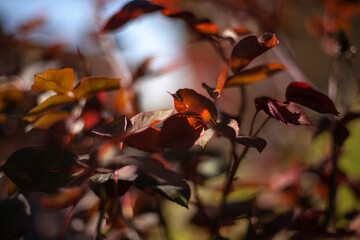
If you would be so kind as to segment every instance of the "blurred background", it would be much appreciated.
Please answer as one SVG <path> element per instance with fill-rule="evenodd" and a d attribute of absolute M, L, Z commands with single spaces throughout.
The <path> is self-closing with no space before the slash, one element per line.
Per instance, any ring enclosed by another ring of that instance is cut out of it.
<path fill-rule="evenodd" d="M 208 41 L 200 41 L 195 33 L 189 30 L 185 22 L 179 19 L 165 17 L 159 12 L 150 13 L 128 22 L 121 28 L 113 32 L 100 34 L 100 30 L 109 18 L 123 7 L 129 1 L 123 0 L 31 0 L 0 0 L 0 80 L 11 78 L 16 80 L 24 91 L 29 91 L 35 75 L 48 69 L 74 67 L 78 80 L 87 75 L 122 78 L 122 84 L 130 83 L 135 71 L 146 59 L 150 59 L 149 73 L 134 84 L 140 111 L 149 111 L 174 107 L 170 94 L 181 88 L 191 88 L 206 96 L 206 91 L 200 86 L 203 82 L 215 87 L 220 70 L 226 65 Z M 154 0 L 171 8 L 186 10 L 199 17 L 207 18 L 217 25 L 221 34 L 240 39 L 231 29 L 242 27 L 258 36 L 265 32 L 274 32 L 281 43 L 253 61 L 250 67 L 263 63 L 278 62 L 287 66 L 290 70 L 275 75 L 263 81 L 247 86 L 247 114 L 240 132 L 247 133 L 254 109 L 253 98 L 260 96 L 269 96 L 283 100 L 286 87 L 291 81 L 304 81 L 324 93 L 333 96 L 340 112 L 359 109 L 357 88 L 360 70 L 360 57 L 356 53 L 360 46 L 360 8 L 357 1 L 313 0 L 174 0 L 168 1 Z M 285 180 L 278 176 L 289 176 L 284 173 L 289 170 L 297 172 L 297 164 L 316 165 L 328 151 L 327 135 L 312 141 L 314 127 L 289 126 L 273 121 L 260 135 L 268 141 L 268 146 L 261 155 L 254 151 L 250 153 L 240 167 L 239 178 L 250 182 L 257 178 L 261 181 L 272 181 L 275 190 Z M 343 171 L 356 177 L 360 177 L 360 166 L 357 162 L 359 158 L 360 122 L 355 120 L 351 126 L 351 135 L 346 144 L 340 165 Z M 345 32 L 349 55 L 353 54 L 350 74 L 347 65 L 339 60 L 337 47 L 339 40 L 323 34 L 337 28 L 339 23 Z M 45 226 L 49 229 L 43 233 L 36 226 L 33 234 L 40 239 L 54 239 L 59 230 L 60 222 L 49 213 L 42 213 L 41 217 L 36 218 L 38 226 Z M 239 88 L 225 89 L 217 107 L 229 115 L 237 115 L 240 102 Z M 189 231 L 176 239 L 195 239 L 188 235 L 201 231 L 180 223 L 171 223 L 172 214 L 186 214 L 183 209 L 178 209 L 171 204 L 165 206 L 165 215 L 175 230 Z M 3 137 L 4 147 L 0 151 L 4 160 L 19 147 L 11 132 L 4 131 Z M 269 190 L 258 200 L 264 205 L 277 204 L 284 200 Z M 207 148 L 225 152 L 229 150 L 228 141 L 211 141 Z M 346 211 L 358 204 L 357 200 L 351 198 L 344 189 L 346 202 L 342 202 L 341 211 Z M 246 198 L 255 191 L 239 191 L 233 198 Z M 109 108 L 118 113 L 126 113 L 126 109 L 109 103 Z M 219 198 L 203 189 L 204 201 Z M 308 115 L 315 123 L 320 116 L 309 110 Z M 84 229 L 83 222 L 75 222 L 74 228 Z M 337 86 L 331 85 L 334 74 L 338 77 Z M 265 113 L 259 119 L 266 119 Z M 229 55 L 231 48 L 225 49 Z M 29 139 L 24 145 L 34 141 Z"/>

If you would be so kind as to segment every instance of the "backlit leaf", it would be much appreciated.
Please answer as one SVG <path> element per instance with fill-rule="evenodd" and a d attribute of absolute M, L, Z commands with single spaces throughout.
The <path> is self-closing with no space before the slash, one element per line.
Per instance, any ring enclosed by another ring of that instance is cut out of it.
<path fill-rule="evenodd" d="M 215 24 L 207 22 L 199 22 L 201 23 L 197 23 L 194 27 L 194 30 L 197 32 L 204 34 L 218 34 L 219 32 L 218 28 Z"/>
<path fill-rule="evenodd" d="M 57 122 L 62 121 L 66 119 L 72 115 L 68 112 L 63 112 L 63 111 L 61 112 L 51 112 L 44 115 L 39 118 L 32 126 L 32 128 L 45 129 L 47 129 Z"/>
<path fill-rule="evenodd" d="M 102 32 L 114 30 L 121 27 L 126 23 L 129 21 L 137 18 L 144 14 L 152 12 L 163 9 L 163 7 L 158 5 L 153 4 L 148 1 L 140 0 L 136 1 L 131 1 L 125 5 L 122 9 L 110 18 L 102 29 Z"/>
<path fill-rule="evenodd" d="M 175 108 L 178 112 L 179 113 L 185 115 L 189 115 L 200 116 L 203 111 L 206 110 L 210 113 L 211 117 L 215 120 L 217 119 L 217 111 L 215 106 L 213 102 L 207 98 L 191 89 L 181 89 L 176 92 L 176 93 L 172 95 L 174 99 Z"/>
<path fill-rule="evenodd" d="M 286 124 L 303 125 L 311 125 L 311 124 L 303 110 L 298 106 L 295 104 L 286 104 L 282 103 L 276 99 L 275 99 L 268 97 L 261 97 L 255 99 L 255 105 L 258 110 L 263 110 L 266 114 L 275 119 Z"/>
<path fill-rule="evenodd" d="M 241 85 L 253 83 L 263 80 L 283 70 L 287 70 L 287 67 L 279 63 L 269 63 L 271 64 L 267 64 L 259 66 L 249 69 L 241 71 L 236 74 L 229 77 L 226 82 L 225 86 L 227 87 Z"/>
<path fill-rule="evenodd" d="M 35 75 L 35 81 L 33 85 L 32 86 L 32 90 L 39 92 L 48 91 L 48 90 L 52 90 L 58 93 L 66 94 L 71 91 L 72 91 L 75 83 L 75 76 L 74 72 L 72 68 L 66 68 L 64 69 L 51 69 L 44 72 L 45 73 Z"/>
<path fill-rule="evenodd" d="M 99 77 L 86 77 L 88 78 L 83 78 L 80 83 L 74 90 L 75 95 L 78 99 L 82 98 L 86 98 L 94 96 L 97 92 L 104 90 L 104 91 L 115 90 L 120 88 L 120 79 L 107 78 Z"/>
<path fill-rule="evenodd" d="M 286 88 L 286 98 L 287 102 L 293 102 L 302 105 L 320 113 L 339 115 L 339 112 L 337 111 L 333 102 L 329 97 L 322 93 L 310 87 L 309 83 L 301 82 L 293 82 Z"/>
<path fill-rule="evenodd" d="M 55 95 L 50 97 L 40 104 L 34 108 L 30 110 L 28 114 L 24 117 L 25 120 L 30 121 L 34 121 L 38 115 L 46 111 L 62 105 L 76 101 L 77 100 L 73 97 L 72 97 L 65 95 Z"/>
<path fill-rule="evenodd" d="M 72 188 L 67 188 L 62 190 L 61 192 L 50 195 L 44 196 L 41 200 L 41 206 L 45 209 L 49 211 L 52 211 L 61 209 L 66 208 L 77 203 L 80 200 L 84 193 L 82 189 L 79 187 L 70 187 Z"/>
<path fill-rule="evenodd" d="M 201 131 L 199 138 L 195 141 L 194 145 L 198 145 L 204 148 L 206 144 L 210 141 L 215 134 L 217 132 L 214 129 L 210 128 L 208 129 L 202 129 L 202 133 Z"/>
<path fill-rule="evenodd" d="M 15 194 L 13 197 L 0 201 L 0 239 L 19 239 L 23 235 L 30 220 L 30 206 L 28 202 L 25 197 L 21 194 Z"/>
<path fill-rule="evenodd" d="M 214 99 L 216 99 L 220 97 L 223 89 L 224 88 L 228 73 L 228 68 L 226 67 L 224 67 L 221 72 L 218 78 L 217 85 L 216 89 L 210 87 L 204 83 L 202 85 L 207 91 L 210 97 L 211 97 Z"/>
<path fill-rule="evenodd" d="M 253 59 L 275 46 L 279 43 L 275 35 L 271 33 L 265 33 L 259 38 L 253 35 L 244 38 L 237 43 L 233 49 L 231 55 L 230 62 L 230 66 L 232 70 L 235 74 L 237 73 L 249 64 Z"/>
<path fill-rule="evenodd" d="M 200 136 L 203 128 L 204 123 L 201 121 L 197 124 L 201 124 L 196 126 L 191 124 L 199 121 L 193 121 L 195 117 L 185 117 L 178 114 L 172 116 L 164 121 L 160 134 L 158 144 L 159 147 L 168 148 L 176 150 L 185 150 L 191 148 L 195 143 Z"/>
<path fill-rule="evenodd" d="M 143 130 L 153 125 L 163 121 L 174 113 L 174 109 L 168 109 L 164 110 L 160 110 L 154 111 L 142 112 L 136 115 L 130 119 L 131 124 L 132 126 L 130 130 L 130 132 L 138 132 Z"/>
<path fill-rule="evenodd" d="M 48 145 L 50 146 L 33 146 L 20 149 L 11 155 L 2 167 L 2 169 L 7 176 L 20 188 L 26 191 L 33 192 L 31 191 L 52 192 L 56 192 L 59 188 L 63 187 L 82 174 L 85 174 L 87 170 L 76 161 L 77 157 L 73 154 L 61 148 Z"/>

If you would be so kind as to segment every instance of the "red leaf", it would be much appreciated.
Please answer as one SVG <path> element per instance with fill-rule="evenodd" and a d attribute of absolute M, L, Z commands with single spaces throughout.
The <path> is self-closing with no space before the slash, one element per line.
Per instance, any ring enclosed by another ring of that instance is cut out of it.
<path fill-rule="evenodd" d="M 161 148 L 157 146 L 159 145 L 157 143 L 159 138 L 160 132 L 160 130 L 154 127 L 150 127 L 140 132 L 137 132 L 129 135 L 125 137 L 125 143 L 132 147 L 136 148 L 143 151 L 150 152 L 157 152 L 161 151 Z"/>
<path fill-rule="evenodd" d="M 223 89 L 224 88 L 228 73 L 228 68 L 226 67 L 224 67 L 221 72 L 218 78 L 217 86 L 216 89 L 214 88 L 209 87 L 206 83 L 202 83 L 202 85 L 207 91 L 210 97 L 211 97 L 214 99 L 216 99 L 220 97 Z"/>
<path fill-rule="evenodd" d="M 100 32 L 111 31 L 121 27 L 130 20 L 135 19 L 141 16 L 141 15 L 163 9 L 163 7 L 158 5 L 153 4 L 147 1 L 138 0 L 140 1 L 132 1 L 128 3 L 118 12 L 110 18 Z"/>
<path fill-rule="evenodd" d="M 264 33 L 259 39 L 254 35 L 246 37 L 236 44 L 232 51 L 230 61 L 230 66 L 235 74 L 248 65 L 253 59 L 275 46 L 279 43 L 275 35 L 271 33 Z"/>
<path fill-rule="evenodd" d="M 329 97 L 322 93 L 310 87 L 309 83 L 301 82 L 293 82 L 287 87 L 286 92 L 286 102 L 293 102 L 307 107 L 317 112 L 321 113 L 339 115 L 339 113 L 336 109 L 333 102 Z"/>
<path fill-rule="evenodd" d="M 176 114 L 165 120 L 160 133 L 158 144 L 160 147 L 173 149 L 178 150 L 185 150 L 192 147 L 195 143 L 199 137 L 202 131 L 204 123 L 193 117 L 189 117 L 181 116 L 180 114 Z"/>
<path fill-rule="evenodd" d="M 210 114 L 211 118 L 212 117 L 215 121 L 217 117 L 217 111 L 215 106 L 213 102 L 207 98 L 191 89 L 181 89 L 176 92 L 176 93 L 171 95 L 174 97 L 174 102 L 176 110 L 181 114 L 186 115 L 191 115 L 200 116 L 204 110 L 207 110 Z"/>
<path fill-rule="evenodd" d="M 311 125 L 310 121 L 309 120 L 304 112 L 300 107 L 295 104 L 285 104 L 280 102 L 276 99 L 271 98 L 267 97 L 262 97 L 255 99 L 255 105 L 258 110 L 263 110 L 266 114 L 275 119 L 286 124 L 303 125 Z"/>

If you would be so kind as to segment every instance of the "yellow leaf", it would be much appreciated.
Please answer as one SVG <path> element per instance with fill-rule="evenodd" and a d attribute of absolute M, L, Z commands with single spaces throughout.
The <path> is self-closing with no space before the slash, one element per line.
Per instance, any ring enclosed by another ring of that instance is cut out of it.
<path fill-rule="evenodd" d="M 55 95 L 50 97 L 40 104 L 34 108 L 30 110 L 28 114 L 23 119 L 31 122 L 35 120 L 39 114 L 40 114 L 48 110 L 59 106 L 64 104 L 69 103 L 76 101 L 77 100 L 73 97 L 72 97 L 65 95 Z"/>
<path fill-rule="evenodd" d="M 105 90 L 109 91 L 110 90 L 115 90 L 120 88 L 120 79 L 105 78 L 99 77 L 89 77 L 82 79 L 82 80 L 79 85 L 75 88 L 74 92 L 77 99 L 90 97 L 96 94 L 98 91 Z"/>
<path fill-rule="evenodd" d="M 278 72 L 283 70 L 287 70 L 287 67 L 279 63 L 270 63 L 272 64 L 267 64 L 258 66 L 250 69 L 241 71 L 238 73 L 228 78 L 226 84 L 225 82 L 225 87 L 235 86 L 240 85 L 248 84 L 257 82 L 267 78 L 272 75 Z"/>
<path fill-rule="evenodd" d="M 34 128 L 43 129 L 47 129 L 57 122 L 64 120 L 69 117 L 70 117 L 71 114 L 68 112 L 62 112 L 58 111 L 60 112 L 51 112 L 46 114 L 41 117 L 34 123 L 32 127 Z"/>
<path fill-rule="evenodd" d="M 47 91 L 48 90 L 52 90 L 59 93 L 66 94 L 71 91 L 72 91 L 75 83 L 75 76 L 74 72 L 72 68 L 66 68 L 64 69 L 50 69 L 46 71 L 43 73 L 35 75 L 35 81 L 33 85 L 32 86 L 32 90 L 39 92 Z"/>

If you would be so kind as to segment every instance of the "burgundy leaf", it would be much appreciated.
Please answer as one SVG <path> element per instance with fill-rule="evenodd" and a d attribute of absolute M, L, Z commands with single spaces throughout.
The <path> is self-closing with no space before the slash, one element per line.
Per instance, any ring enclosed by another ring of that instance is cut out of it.
<path fill-rule="evenodd" d="M 96 128 L 92 130 L 92 132 L 98 135 L 108 137 L 121 137 L 125 134 L 128 123 L 127 118 L 126 120 L 126 115 L 119 115 L 121 116 L 117 116 L 110 122 L 105 122 L 101 124 Z"/>
<path fill-rule="evenodd" d="M 159 147 L 168 148 L 176 150 L 185 150 L 192 147 L 195 143 L 199 137 L 203 129 L 204 123 L 200 120 L 196 118 L 192 117 L 186 117 L 176 114 L 165 120 L 160 133 L 158 145 Z"/>
<path fill-rule="evenodd" d="M 132 1 L 128 3 L 118 12 L 110 18 L 102 29 L 101 31 L 103 32 L 107 31 L 111 31 L 121 27 L 126 23 L 131 20 L 139 17 L 144 14 L 149 13 L 160 10 L 162 10 L 164 7 L 150 3 L 149 1 L 140 0 L 138 1 Z"/>
<path fill-rule="evenodd" d="M 161 151 L 161 147 L 160 149 L 157 144 L 160 134 L 160 130 L 154 127 L 148 127 L 148 128 L 140 132 L 131 133 L 125 137 L 125 143 L 130 146 L 146 152 L 157 152 Z"/>
<path fill-rule="evenodd" d="M 255 105 L 258 110 L 263 110 L 266 114 L 275 119 L 286 124 L 301 125 L 311 125 L 311 123 L 304 112 L 300 107 L 295 104 L 286 104 L 282 103 L 276 99 L 268 97 L 262 97 L 255 99 Z"/>
<path fill-rule="evenodd" d="M 275 34 L 269 33 L 265 33 L 259 38 L 253 35 L 244 38 L 237 43 L 233 49 L 231 55 L 230 62 L 230 66 L 234 73 L 236 74 L 250 63 L 253 59 L 275 46 L 279 44 Z"/>
<path fill-rule="evenodd" d="M 293 102 L 307 107 L 317 112 L 326 114 L 330 114 L 339 115 L 339 113 L 336 109 L 333 102 L 329 97 L 322 93 L 310 87 L 309 83 L 301 82 L 293 82 L 287 87 L 286 92 L 286 102 Z"/>

